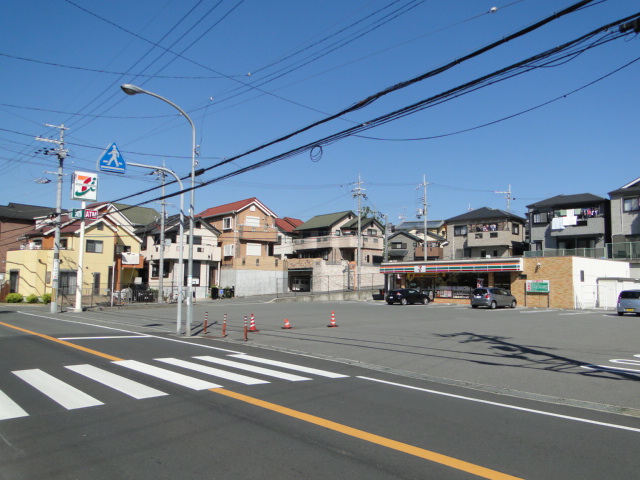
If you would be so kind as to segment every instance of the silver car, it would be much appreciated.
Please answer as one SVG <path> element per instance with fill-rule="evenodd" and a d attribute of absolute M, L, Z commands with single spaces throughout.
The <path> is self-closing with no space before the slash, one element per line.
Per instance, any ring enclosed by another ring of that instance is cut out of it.
<path fill-rule="evenodd" d="M 625 313 L 635 313 L 635 315 L 640 316 L 640 290 L 626 290 L 621 292 L 620 293 L 618 299 L 616 310 L 618 315 L 621 316 Z"/>
<path fill-rule="evenodd" d="M 475 288 L 470 297 L 471 301 L 471 307 L 476 308 L 480 306 L 484 306 L 493 309 L 500 307 L 507 307 L 516 308 L 517 303 L 515 297 L 508 291 L 502 288 L 488 287 L 483 288 Z"/>

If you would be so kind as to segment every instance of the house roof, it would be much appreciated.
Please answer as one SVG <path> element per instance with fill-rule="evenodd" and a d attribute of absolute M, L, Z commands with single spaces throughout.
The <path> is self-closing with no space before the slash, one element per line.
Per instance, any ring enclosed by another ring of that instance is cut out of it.
<path fill-rule="evenodd" d="M 139 236 L 160 234 L 161 230 L 159 221 L 137 229 L 136 229 L 135 233 Z M 179 214 L 176 214 L 169 217 L 165 220 L 165 233 L 179 230 L 180 221 Z M 195 215 L 194 220 L 201 220 L 201 228 L 204 228 L 219 236 L 222 233 L 216 228 L 210 224 L 201 217 Z M 185 216 L 184 221 L 184 231 L 186 234 L 189 230 L 189 218 Z"/>
<path fill-rule="evenodd" d="M 388 241 L 390 241 L 396 237 L 398 236 L 402 236 L 417 242 L 422 242 L 422 238 L 412 234 L 407 231 L 395 231 L 397 232 L 388 237 Z"/>
<path fill-rule="evenodd" d="M 617 189 L 610 192 L 609 191 L 609 195 L 624 194 L 640 193 L 640 178 L 638 178 Z"/>
<path fill-rule="evenodd" d="M 558 195 L 526 206 L 529 208 L 550 207 L 576 205 L 587 203 L 600 202 L 606 201 L 606 199 L 589 193 L 580 193 L 582 194 L 564 195 Z"/>
<path fill-rule="evenodd" d="M 49 215 L 56 212 L 56 209 L 52 207 L 46 207 L 21 204 L 10 203 L 6 206 L 0 206 L 0 218 L 5 219 L 34 220 L 34 218 Z"/>
<path fill-rule="evenodd" d="M 485 207 L 476 209 L 461 215 L 447 219 L 445 222 L 470 221 L 491 220 L 503 220 L 506 218 L 515 219 L 525 223 L 526 221 L 524 218 L 502 210 Z"/>
<path fill-rule="evenodd" d="M 424 221 L 404 221 L 395 227 L 396 231 L 401 230 L 406 231 L 411 230 L 424 231 Z M 427 220 L 427 229 L 435 229 L 439 228 L 444 224 L 444 220 Z"/>
<path fill-rule="evenodd" d="M 254 204 L 264 211 L 266 213 L 276 218 L 279 217 L 255 197 L 250 198 L 230 203 L 206 209 L 206 210 L 197 215 L 206 218 L 228 214 L 236 213 L 249 207 L 250 205 Z"/>
<path fill-rule="evenodd" d="M 350 215 L 355 216 L 355 214 L 351 211 L 344 211 L 335 213 L 315 216 L 306 222 L 299 226 L 295 228 L 296 231 L 309 230 L 321 229 L 326 228 L 330 228 L 341 220 Z"/>
<path fill-rule="evenodd" d="M 373 223 L 377 223 L 380 228 L 384 229 L 381 223 L 378 219 L 370 217 L 362 216 L 361 219 L 361 228 L 365 228 L 369 225 Z M 357 229 L 358 225 L 358 217 L 356 216 L 355 218 L 345 224 L 340 228 L 345 229 Z"/>
<path fill-rule="evenodd" d="M 304 223 L 302 220 L 297 219 L 289 217 L 285 217 L 283 218 L 276 218 L 275 223 L 276 227 L 287 233 L 292 233 L 298 227 Z"/>

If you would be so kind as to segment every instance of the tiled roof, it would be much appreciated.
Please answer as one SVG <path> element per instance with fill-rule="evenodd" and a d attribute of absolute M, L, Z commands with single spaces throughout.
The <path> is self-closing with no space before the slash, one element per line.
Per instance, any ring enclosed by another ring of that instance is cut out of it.
<path fill-rule="evenodd" d="M 0 218 L 7 219 L 34 220 L 34 218 L 48 215 L 56 212 L 56 208 L 10 203 L 6 206 L 0 206 Z"/>
<path fill-rule="evenodd" d="M 487 207 L 481 207 L 483 208 L 476 209 L 461 215 L 447 219 L 446 222 L 468 221 L 487 220 L 501 220 L 507 218 L 520 220 L 523 224 L 526 220 L 523 218 L 508 212 L 499 209 L 495 209 Z"/>
<path fill-rule="evenodd" d="M 277 215 L 269 209 L 255 197 L 247 199 L 209 208 L 197 215 L 203 217 L 208 218 L 221 215 L 234 213 L 244 209 L 254 203 L 267 213 L 277 218 Z"/>
<path fill-rule="evenodd" d="M 277 218 L 275 221 L 276 226 L 285 232 L 291 233 L 298 227 L 304 223 L 302 220 L 296 219 L 289 217 L 285 217 L 283 218 Z"/>
<path fill-rule="evenodd" d="M 310 230 L 330 228 L 331 227 L 341 220 L 350 215 L 356 215 L 351 211 L 345 211 L 334 213 L 315 216 L 308 221 L 297 227 L 295 230 L 299 231 L 304 230 Z"/>
<path fill-rule="evenodd" d="M 607 199 L 588 193 L 581 193 L 583 194 L 565 195 L 559 195 L 526 206 L 529 208 L 552 207 L 561 206 L 577 205 L 581 204 L 605 201 Z"/>

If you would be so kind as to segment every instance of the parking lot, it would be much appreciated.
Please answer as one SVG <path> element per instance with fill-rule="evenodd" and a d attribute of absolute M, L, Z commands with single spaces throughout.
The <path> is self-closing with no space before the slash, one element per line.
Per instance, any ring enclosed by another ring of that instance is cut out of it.
<path fill-rule="evenodd" d="M 430 379 L 490 391 L 560 403 L 582 404 L 590 408 L 640 413 L 640 397 L 637 393 L 640 370 L 640 346 L 637 341 L 640 318 L 633 316 L 620 317 L 613 311 L 599 311 L 511 308 L 491 310 L 483 308 L 473 309 L 467 305 L 432 304 L 426 305 L 388 305 L 382 301 L 350 302 L 273 302 L 263 298 L 247 298 L 201 302 L 194 305 L 194 341 L 221 343 L 244 342 L 243 329 L 245 315 L 249 320 L 253 314 L 257 332 L 250 332 L 246 344 L 305 354 L 397 373 L 404 376 Z M 61 314 L 66 318 L 105 323 L 112 326 L 158 333 L 175 334 L 176 307 L 149 307 L 144 309 L 116 310 Z M 227 315 L 227 338 L 221 338 L 223 319 Z M 206 336 L 201 329 L 206 314 L 209 325 Z M 333 314 L 337 328 L 329 328 Z M 287 319 L 292 329 L 283 329 Z"/>

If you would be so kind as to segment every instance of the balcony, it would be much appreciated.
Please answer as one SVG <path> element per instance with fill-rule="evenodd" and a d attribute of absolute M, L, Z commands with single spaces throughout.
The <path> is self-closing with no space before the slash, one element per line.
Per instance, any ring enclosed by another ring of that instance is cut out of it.
<path fill-rule="evenodd" d="M 605 220 L 603 216 L 597 217 L 585 218 L 577 217 L 576 225 L 563 225 L 562 222 L 563 217 L 556 217 L 551 225 L 551 236 L 558 237 L 566 237 L 586 235 L 593 235 L 605 233 Z M 554 226 L 560 227 L 562 228 L 554 228 Z"/>
<path fill-rule="evenodd" d="M 358 237 L 354 235 L 327 235 L 329 236 L 312 237 L 300 239 L 295 239 L 293 247 L 294 251 L 327 249 L 356 249 L 358 246 Z M 362 248 L 383 251 L 384 242 L 382 237 L 362 235 Z"/>
<path fill-rule="evenodd" d="M 427 258 L 434 258 L 443 259 L 443 247 L 431 247 L 427 246 Z M 415 258 L 424 258 L 423 250 L 423 246 L 417 246 L 415 252 Z"/>
<path fill-rule="evenodd" d="M 275 243 L 278 240 L 277 235 L 277 229 L 263 226 L 259 227 L 244 226 L 238 226 L 238 230 L 240 240 L 250 241 L 271 242 Z"/>
<path fill-rule="evenodd" d="M 221 247 L 209 245 L 193 245 L 193 260 L 202 261 L 221 261 L 222 256 L 221 251 Z M 180 252 L 179 243 L 170 243 L 172 244 L 165 245 L 163 254 L 165 260 L 178 260 Z M 159 260 L 160 256 L 160 245 L 154 245 L 154 246 L 142 252 L 142 253 L 148 261 L 155 260 Z M 186 263 L 188 255 L 187 250 L 188 246 L 185 242 L 183 256 Z"/>

